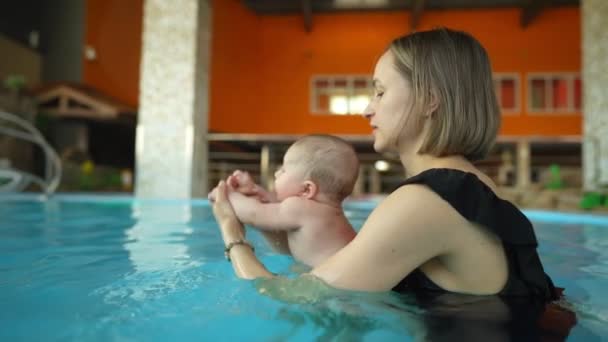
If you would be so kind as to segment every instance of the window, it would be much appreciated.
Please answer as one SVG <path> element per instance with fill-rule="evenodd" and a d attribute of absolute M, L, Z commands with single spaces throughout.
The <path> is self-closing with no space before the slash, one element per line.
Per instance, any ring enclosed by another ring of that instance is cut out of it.
<path fill-rule="evenodd" d="M 371 77 L 365 75 L 349 76 L 314 76 L 311 83 L 311 108 L 313 113 L 318 114 L 346 115 L 355 114 L 361 114 L 367 106 L 371 98 L 373 90 Z"/>
<path fill-rule="evenodd" d="M 582 87 L 579 73 L 557 73 L 555 74 L 532 74 L 528 75 L 528 111 L 531 113 L 572 113 L 581 111 L 582 101 Z"/>
<path fill-rule="evenodd" d="M 493 76 L 494 82 L 494 86 L 500 110 L 504 114 L 520 113 L 520 78 L 518 74 L 502 73 L 495 73 Z"/>

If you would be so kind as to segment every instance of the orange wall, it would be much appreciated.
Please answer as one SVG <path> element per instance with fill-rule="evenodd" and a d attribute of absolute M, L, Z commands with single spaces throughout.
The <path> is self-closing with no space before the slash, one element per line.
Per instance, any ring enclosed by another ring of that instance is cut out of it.
<path fill-rule="evenodd" d="M 85 83 L 132 106 L 136 106 L 138 101 L 139 83 L 139 67 L 140 63 L 143 10 L 143 0 L 87 0 L 86 7 L 86 23 L 85 44 L 94 47 L 97 53 L 97 59 L 90 61 L 85 59 L 83 65 L 83 77 Z"/>
<path fill-rule="evenodd" d="M 309 111 L 309 79 L 313 74 L 371 74 L 373 63 L 391 39 L 406 32 L 409 25 L 409 14 L 404 12 L 382 12 L 314 15 L 312 33 L 304 32 L 302 15 L 284 16 L 258 16 L 244 8 L 241 0 L 214 0 L 213 5 L 213 32 L 212 49 L 210 130 L 217 132 L 248 133 L 307 133 L 366 134 L 370 131 L 365 120 L 355 117 L 311 115 Z M 441 11 L 426 11 L 422 18 L 420 30 L 440 25 L 467 31 L 476 36 L 489 51 L 495 72 L 520 73 L 522 109 L 526 106 L 526 72 L 576 72 L 580 70 L 580 23 L 578 7 L 547 9 L 525 30 L 519 27 L 520 9 Z M 141 0 L 88 0 L 87 41 L 97 44 L 99 61 L 85 63 L 85 81 L 132 104 L 137 103 L 137 84 L 141 34 Z M 580 113 L 553 115 L 526 114 L 525 109 L 522 113 L 504 116 L 501 135 L 580 135 L 582 126 Z"/>

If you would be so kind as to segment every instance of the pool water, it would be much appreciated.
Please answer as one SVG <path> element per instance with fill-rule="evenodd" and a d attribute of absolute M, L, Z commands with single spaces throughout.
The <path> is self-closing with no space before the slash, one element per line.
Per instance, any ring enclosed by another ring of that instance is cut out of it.
<path fill-rule="evenodd" d="M 260 282 L 238 280 L 223 255 L 223 244 L 207 201 L 140 201 L 127 197 L 107 196 L 61 195 L 47 201 L 30 194 L 0 198 L 0 341 L 76 340 L 93 341 L 237 340 L 260 341 L 382 341 L 397 338 L 401 340 L 485 340 L 495 337 L 513 337 L 506 325 L 493 323 L 476 330 L 456 329 L 445 324 L 431 324 L 424 318 L 428 308 L 420 307 L 414 299 L 394 294 L 368 294 L 334 290 L 330 295 L 293 301 L 275 299 L 259 293 Z M 570 341 L 608 341 L 608 298 L 603 291 L 608 288 L 608 218 L 528 211 L 541 244 L 540 253 L 546 269 L 557 285 L 566 288 L 566 301 L 561 305 L 575 311 L 577 322 L 566 337 Z M 252 230 L 247 236 L 254 244 L 258 255 L 271 271 L 293 277 L 293 260 L 270 251 L 259 234 Z M 346 212 L 354 226 L 359 228 L 376 203 L 371 200 L 346 203 Z M 452 305 L 449 310 L 462 310 L 462 306 Z"/>

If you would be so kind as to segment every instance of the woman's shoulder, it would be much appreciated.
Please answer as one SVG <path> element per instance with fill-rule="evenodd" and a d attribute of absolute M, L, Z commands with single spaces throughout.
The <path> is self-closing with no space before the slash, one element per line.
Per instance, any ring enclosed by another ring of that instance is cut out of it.
<path fill-rule="evenodd" d="M 435 193 L 453 206 L 466 201 L 493 201 L 498 199 L 492 183 L 485 175 L 459 169 L 439 168 L 435 168 L 424 171 L 401 182 L 395 191 L 405 187 L 411 188 L 411 185 L 419 185 L 424 187 Z"/>
<path fill-rule="evenodd" d="M 435 226 L 440 230 L 458 223 L 465 224 L 458 212 L 448 203 L 439 194 L 423 184 L 416 183 L 412 183 L 401 186 L 387 196 L 371 214 L 381 213 L 383 220 L 387 220 L 401 222 L 401 226 L 406 223 L 408 227 L 419 225 L 430 232 L 430 226 Z"/>
<path fill-rule="evenodd" d="M 476 172 L 472 170 L 466 170 L 451 168 L 433 168 L 424 171 L 414 176 L 408 178 L 401 182 L 397 188 L 410 184 L 422 184 L 431 186 L 442 189 L 457 189 L 465 186 L 477 188 L 488 192 L 495 193 L 494 185 L 490 179 L 480 172 Z"/>
<path fill-rule="evenodd" d="M 530 244 L 535 245 L 537 241 L 530 222 L 524 214 L 513 204 L 497 196 L 492 187 L 475 173 L 456 169 L 429 169 L 402 182 L 395 192 L 399 192 L 403 188 L 409 188 L 413 185 L 423 186 L 436 194 L 467 220 L 486 227 L 498 235 L 503 241 L 514 244 Z"/>

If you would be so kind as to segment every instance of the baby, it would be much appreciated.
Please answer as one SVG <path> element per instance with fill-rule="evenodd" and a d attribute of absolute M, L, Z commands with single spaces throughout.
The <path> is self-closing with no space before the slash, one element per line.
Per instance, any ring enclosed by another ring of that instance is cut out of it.
<path fill-rule="evenodd" d="M 353 239 L 356 233 L 346 218 L 342 209 L 342 201 L 351 194 L 358 175 L 359 161 L 353 148 L 340 138 L 324 135 L 311 135 L 300 139 L 290 146 L 283 158 L 283 165 L 275 174 L 275 193 L 270 193 L 255 184 L 247 173 L 236 171 L 227 180 L 228 185 L 237 190 L 229 192 L 229 199 L 240 221 L 259 229 L 274 249 L 279 252 L 291 254 L 297 260 L 312 267 L 320 263 L 341 249 Z M 241 193 L 246 193 L 253 196 L 246 196 Z"/>

